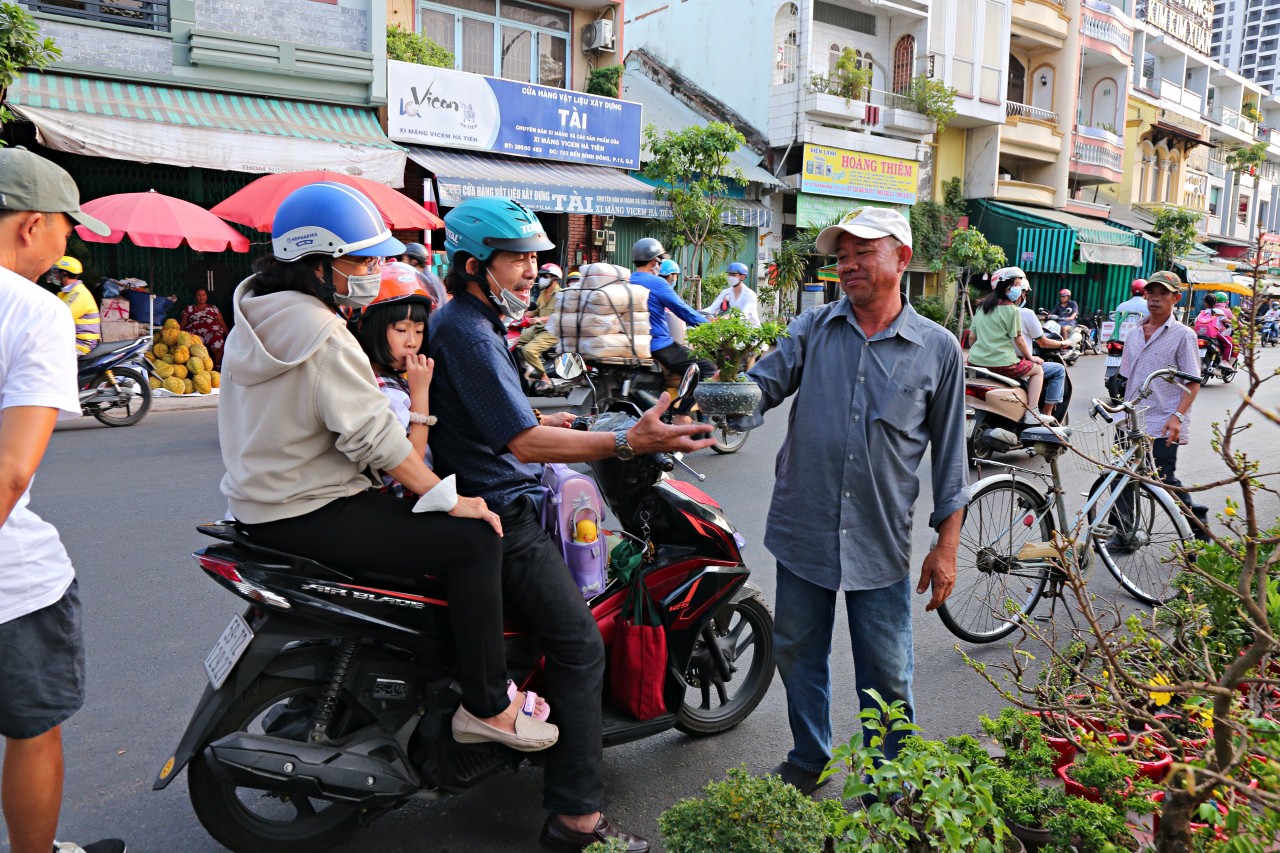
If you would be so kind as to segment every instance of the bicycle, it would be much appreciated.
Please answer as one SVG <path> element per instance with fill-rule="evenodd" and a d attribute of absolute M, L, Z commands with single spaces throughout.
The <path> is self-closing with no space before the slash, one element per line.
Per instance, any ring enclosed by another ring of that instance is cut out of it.
<path fill-rule="evenodd" d="M 1022 431 L 1023 444 L 1048 462 L 1049 474 L 999 462 L 984 462 L 1010 470 L 977 482 L 962 525 L 955 587 L 938 612 L 944 624 L 955 636 L 972 643 L 989 643 L 1008 635 L 1030 615 L 1047 590 L 1051 600 L 1063 599 L 1068 578 L 1059 549 L 1077 557 L 1087 583 L 1093 551 L 1130 596 L 1150 606 L 1166 603 L 1179 593 L 1172 580 L 1178 572 L 1169 548 L 1192 539 L 1190 526 L 1172 492 L 1134 477 L 1156 478 L 1151 439 L 1142 428 L 1144 408 L 1135 404 L 1151 395 L 1150 384 L 1161 377 L 1187 390 L 1183 382 L 1198 382 L 1200 377 L 1166 368 L 1148 375 L 1135 399 L 1113 406 L 1093 398 L 1090 413 L 1099 426 L 1077 430 L 1077 444 L 1093 444 L 1086 456 L 1068 445 L 1072 430 L 1064 427 L 1037 427 Z M 1070 526 L 1058 461 L 1066 451 L 1090 471 L 1103 469 Z M 1035 477 L 1047 484 L 1043 491 L 1027 478 Z"/>

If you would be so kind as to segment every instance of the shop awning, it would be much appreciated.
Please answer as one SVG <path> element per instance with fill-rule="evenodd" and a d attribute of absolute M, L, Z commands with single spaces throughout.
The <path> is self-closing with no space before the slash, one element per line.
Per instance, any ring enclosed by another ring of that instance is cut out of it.
<path fill-rule="evenodd" d="M 7 101 L 14 111 L 35 125 L 40 143 L 52 149 L 77 154 L 131 161 L 255 173 L 271 173 L 321 169 L 346 173 L 396 187 L 403 186 L 405 151 L 386 137 L 374 111 L 369 109 L 65 75 L 32 73 L 24 76 L 8 90 Z"/>
<path fill-rule="evenodd" d="M 1230 269 L 1220 264 L 1193 260 L 1189 258 L 1177 258 L 1174 263 L 1185 270 L 1184 280 L 1191 284 L 1220 284 L 1225 285 L 1233 283 L 1235 273 Z"/>
<path fill-rule="evenodd" d="M 410 146 L 408 156 L 435 175 L 441 206 L 452 207 L 471 197 L 507 196 L 523 203 L 532 209 L 547 212 L 662 219 L 671 219 L 670 207 L 655 196 L 654 187 L 620 170 L 605 167 L 415 146 Z M 732 199 L 725 219 L 729 224 L 766 227 L 771 220 L 771 210 L 759 202 Z"/>
<path fill-rule="evenodd" d="M 1028 209 L 1024 211 L 1033 216 L 1040 217 L 1076 230 L 1078 241 L 1082 244 L 1088 243 L 1136 248 L 1136 242 L 1133 233 L 1106 225 L 1104 220 L 1091 219 L 1055 209 L 1041 208 Z M 1129 265 L 1138 265 L 1139 260 Z"/>
<path fill-rule="evenodd" d="M 1142 260 L 1141 248 L 1130 246 L 1123 246 L 1086 242 L 1078 242 L 1078 248 L 1080 259 L 1085 262 L 1110 265 L 1129 266 L 1141 266 Z"/>

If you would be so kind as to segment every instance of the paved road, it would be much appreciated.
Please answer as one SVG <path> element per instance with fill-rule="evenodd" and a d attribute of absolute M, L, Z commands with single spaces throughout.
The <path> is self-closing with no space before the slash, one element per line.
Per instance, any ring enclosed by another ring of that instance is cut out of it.
<path fill-rule="evenodd" d="M 214 411 L 155 413 L 138 426 L 118 431 L 77 421 L 60 428 L 35 486 L 35 509 L 58 526 L 79 571 L 88 648 L 89 690 L 87 706 L 66 725 L 67 783 L 61 836 L 85 840 L 118 833 L 139 853 L 179 850 L 190 853 L 219 850 L 196 822 L 186 796 L 185 775 L 160 794 L 149 790 L 155 773 L 176 744 L 205 681 L 200 662 L 240 602 L 205 578 L 188 554 L 203 543 L 192 527 L 220 515 L 224 504 L 216 489 L 221 473 Z M 783 688 L 776 682 L 758 710 L 736 730 L 713 739 L 695 739 L 673 732 L 607 751 L 609 814 L 625 827 L 655 837 L 658 812 L 737 764 L 765 773 L 783 757 L 789 745 Z M 498 776 L 459 799 L 430 806 L 414 803 L 379 820 L 340 850 L 427 851 L 534 851 L 540 822 L 540 770 Z M 959 660 L 954 640 L 934 615 L 923 613 L 923 598 L 916 600 L 916 688 L 921 723 L 936 737 L 974 730 L 976 715 L 999 706 L 998 698 Z M 749 542 L 746 555 L 767 598 L 773 597 L 773 562 L 761 544 L 773 461 L 786 419 L 776 412 L 738 455 L 723 457 L 701 452 L 690 461 L 708 477 L 706 489 L 720 499 Z M 1184 451 L 1181 474 L 1187 482 L 1208 482 L 1220 472 L 1207 448 L 1209 427 L 1238 397 L 1238 387 L 1213 383 L 1197 402 L 1192 451 Z M 853 680 L 842 616 L 834 660 L 837 737 L 855 734 Z M 1102 358 L 1093 357 L 1072 368 L 1078 399 L 1101 392 Z M 928 546 L 927 488 L 912 531 L 917 564 Z M 1276 447 L 1277 428 L 1263 424 L 1242 442 L 1254 450 Z M 1099 594 L 1118 591 L 1104 572 L 1094 578 Z M 1000 647 L 977 649 L 980 659 L 997 661 L 1006 654 Z M 1269 369 L 1280 363 L 1280 353 L 1271 349 L 1263 356 Z M 1269 519 L 1279 515 L 1274 497 L 1267 504 Z M 1087 488 L 1086 476 L 1078 475 L 1075 492 Z M 1220 509 L 1220 496 L 1205 501 Z"/>

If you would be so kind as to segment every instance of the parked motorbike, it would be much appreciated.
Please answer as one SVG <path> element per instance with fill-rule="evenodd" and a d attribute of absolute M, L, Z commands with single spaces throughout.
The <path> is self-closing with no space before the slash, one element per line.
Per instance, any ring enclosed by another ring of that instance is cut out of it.
<path fill-rule="evenodd" d="M 105 425 L 116 427 L 133 425 L 142 420 L 150 409 L 152 394 L 148 378 L 149 369 L 144 355 L 151 345 L 151 338 L 142 338 L 135 341 L 122 341 L 102 344 L 78 358 L 79 401 L 84 415 L 93 417 Z"/>
<path fill-rule="evenodd" d="M 675 385 L 675 381 L 655 359 L 621 359 L 599 360 L 590 359 L 586 361 L 591 393 L 575 407 L 578 414 L 586 414 L 594 408 L 599 411 L 607 411 L 615 401 L 628 401 L 645 410 L 656 404 L 661 394 Z M 706 416 L 695 407 L 691 414 L 696 421 L 707 424 L 714 440 L 711 450 L 720 454 L 734 454 L 745 445 L 750 433 L 731 430 L 724 416 Z"/>
<path fill-rule="evenodd" d="M 1215 376 L 1225 383 L 1232 382 L 1241 366 L 1241 357 L 1237 347 L 1231 361 L 1227 362 L 1222 359 L 1223 343 L 1220 337 L 1212 337 L 1204 335 L 1197 335 L 1197 344 L 1201 353 L 1202 375 L 1205 385 Z"/>
<path fill-rule="evenodd" d="M 447 605 L 435 580 L 407 576 L 396 569 L 354 576 L 317 563 L 261 547 L 233 523 L 198 528 L 218 542 L 194 553 L 205 574 L 250 604 L 243 615 L 235 615 L 204 663 L 208 683 L 178 747 L 152 785 L 162 790 L 187 766 L 190 798 L 199 821 L 219 843 L 242 853 L 277 850 L 305 853 L 336 844 L 375 818 L 412 800 L 433 801 L 463 792 L 494 773 L 541 761 L 541 753 L 518 753 L 496 743 L 461 744 L 454 741 L 449 720 L 462 699 L 453 669 Z M 659 609 L 670 657 L 663 695 L 669 712 L 643 723 L 604 702 L 603 744 L 613 746 L 675 729 L 696 736 L 728 731 L 750 715 L 766 693 L 773 675 L 772 616 L 741 555 L 742 539 L 714 499 L 667 474 L 679 461 L 661 453 L 624 462 L 613 458 L 591 464 L 592 471 L 625 536 L 654 545 L 642 576 Z M 543 670 L 538 645 L 513 615 L 506 624 L 507 661 L 516 682 L 540 690 Z M 615 578 L 588 603 L 608 643 L 628 590 Z M 606 414 L 574 425 L 607 432 L 628 427 L 640 417 L 635 407 L 619 402 Z"/>
<path fill-rule="evenodd" d="M 1004 453 L 1014 451 L 1022 447 L 1021 436 L 1024 430 L 1039 424 L 1023 424 L 1022 419 L 1027 410 L 1027 394 L 1025 382 L 1009 378 L 983 368 L 965 364 L 966 424 L 966 444 L 970 465 L 991 458 L 994 453 Z M 1067 412 L 1072 398 L 1072 385 L 1069 371 L 1065 374 L 1063 401 L 1056 406 L 1056 415 L 1060 423 L 1066 424 L 1068 420 Z M 1060 361 L 1057 350 L 1040 350 L 1036 353 L 1047 362 Z M 1039 403 L 1042 412 L 1044 405 L 1043 391 Z"/>

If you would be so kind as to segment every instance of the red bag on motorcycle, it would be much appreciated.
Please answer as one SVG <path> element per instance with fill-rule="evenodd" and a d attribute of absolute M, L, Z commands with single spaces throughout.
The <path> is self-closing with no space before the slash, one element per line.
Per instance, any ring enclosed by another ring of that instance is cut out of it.
<path fill-rule="evenodd" d="M 643 722 L 666 713 L 663 696 L 668 656 L 665 632 L 659 611 L 644 582 L 641 567 L 636 567 L 627 597 L 616 621 L 610 660 L 610 692 L 612 704 Z"/>

